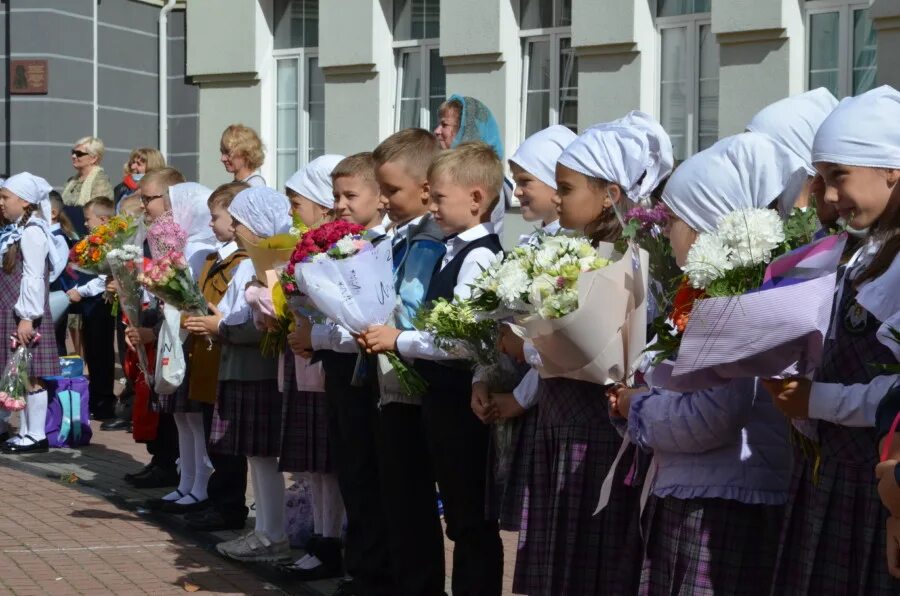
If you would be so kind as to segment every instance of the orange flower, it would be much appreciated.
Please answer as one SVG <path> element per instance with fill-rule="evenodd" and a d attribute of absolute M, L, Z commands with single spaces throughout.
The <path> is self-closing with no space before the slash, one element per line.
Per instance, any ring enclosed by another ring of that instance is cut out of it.
<path fill-rule="evenodd" d="M 100 259 L 102 255 L 101 251 L 97 248 L 95 248 L 90 252 L 90 257 L 94 262 L 98 262 Z"/>
<path fill-rule="evenodd" d="M 128 226 L 127 222 L 123 219 L 118 219 L 117 223 L 116 221 L 116 227 L 117 225 L 118 229 L 123 231 L 127 229 L 129 227 Z"/>
<path fill-rule="evenodd" d="M 670 317 L 674 323 L 679 333 L 684 332 L 688 323 L 693 307 L 695 301 L 704 298 L 706 295 L 704 290 L 693 288 L 685 278 L 674 296 L 672 310 Z"/>

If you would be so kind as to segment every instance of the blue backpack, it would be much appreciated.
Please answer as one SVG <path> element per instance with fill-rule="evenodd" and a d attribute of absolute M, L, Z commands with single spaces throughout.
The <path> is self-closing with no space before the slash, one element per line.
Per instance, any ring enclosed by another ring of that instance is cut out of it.
<path fill-rule="evenodd" d="M 57 378 L 52 380 L 50 388 L 54 394 L 48 405 L 45 430 L 50 447 L 78 447 L 88 445 L 92 437 L 92 430 L 90 425 L 88 380 L 82 376 L 67 378 Z"/>

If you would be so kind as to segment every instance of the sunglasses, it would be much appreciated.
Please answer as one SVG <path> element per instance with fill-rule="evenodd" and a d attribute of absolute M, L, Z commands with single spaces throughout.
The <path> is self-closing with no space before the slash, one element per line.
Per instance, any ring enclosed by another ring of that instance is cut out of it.
<path fill-rule="evenodd" d="M 73 157 L 80 158 L 81 158 L 90 154 L 87 152 L 81 151 L 74 149 L 71 150 L 71 154 Z"/>

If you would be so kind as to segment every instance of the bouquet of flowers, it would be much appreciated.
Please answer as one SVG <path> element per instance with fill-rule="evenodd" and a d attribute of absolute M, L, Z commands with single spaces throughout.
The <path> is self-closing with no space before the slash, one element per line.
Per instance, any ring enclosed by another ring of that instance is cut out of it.
<path fill-rule="evenodd" d="M 111 250 L 107 255 L 107 259 L 111 272 L 119 287 L 119 299 L 129 321 L 135 325 L 139 323 L 143 300 L 140 276 L 143 271 L 144 258 L 142 248 L 132 245 L 127 245 Z M 140 370 L 146 375 L 149 371 L 147 353 L 143 344 L 137 344 L 136 348 Z"/>
<path fill-rule="evenodd" d="M 805 223 L 806 215 L 798 211 L 784 223 L 775 211 L 767 209 L 748 209 L 732 213 L 722 218 L 715 232 L 701 234 L 689 252 L 685 266 L 686 284 L 682 289 L 683 299 L 669 320 L 655 322 L 658 340 L 646 350 L 657 353 L 653 360 L 658 363 L 674 358 L 674 362 L 663 367 L 661 375 L 655 373 L 655 382 L 674 390 L 688 391 L 710 386 L 732 378 L 760 376 L 803 375 L 814 369 L 821 356 L 822 344 L 829 323 L 836 275 L 845 236 L 828 236 L 805 246 L 814 231 Z"/>
<path fill-rule="evenodd" d="M 207 302 L 194 278 L 188 263 L 183 253 L 179 252 L 173 252 L 162 257 L 144 262 L 142 271 L 138 275 L 138 280 L 148 291 L 167 304 L 185 313 L 202 316 L 208 314 Z"/>
<path fill-rule="evenodd" d="M 10 412 L 23 410 L 28 389 L 29 370 L 32 357 L 31 349 L 23 345 L 19 345 L 12 354 L 8 361 L 3 375 L 0 379 L 0 407 Z M 6 414 L 2 419 L 8 418 L 8 414 Z"/>
<path fill-rule="evenodd" d="M 89 234 L 74 245 L 70 252 L 70 262 L 73 268 L 92 274 L 105 275 L 110 273 L 106 256 L 109 251 L 129 243 L 140 244 L 136 239 L 141 227 L 140 222 L 135 218 L 120 215 L 111 218 L 109 221 L 94 228 Z"/>
<path fill-rule="evenodd" d="M 625 379 L 645 340 L 647 269 L 647 253 L 634 247 L 628 249 L 632 258 L 625 258 L 608 242 L 594 249 L 586 238 L 558 234 L 540 236 L 536 244 L 516 248 L 501 261 L 486 269 L 473 285 L 472 306 L 485 316 L 502 318 L 513 316 L 521 328 L 520 333 L 532 341 L 542 358 L 541 374 L 546 377 L 565 377 L 605 384 Z"/>
<path fill-rule="evenodd" d="M 282 281 L 283 277 L 280 272 L 289 262 L 302 235 L 309 229 L 298 216 L 293 216 L 293 224 L 289 232 L 262 239 L 257 243 L 250 242 L 245 239 L 241 238 L 241 246 L 247 253 L 254 266 L 257 280 L 268 287 L 275 286 L 274 282 Z M 293 280 L 288 276 L 289 283 L 294 284 Z"/>
<path fill-rule="evenodd" d="M 385 324 L 392 317 L 397 301 L 393 278 L 391 243 L 385 242 L 375 245 L 366 239 L 363 226 L 342 221 L 337 221 L 324 224 L 303 234 L 287 268 L 292 271 L 298 291 L 308 296 L 314 307 L 326 317 L 354 333 L 361 333 L 373 324 Z M 424 391 L 424 381 L 393 352 L 386 355 L 396 373 L 404 392 L 411 396 Z"/>
<path fill-rule="evenodd" d="M 183 252 L 187 242 L 187 232 L 175 221 L 174 216 L 171 212 L 167 212 L 156 219 L 150 226 L 147 232 L 147 238 L 151 254 L 154 259 L 158 259 L 175 252 Z"/>
<path fill-rule="evenodd" d="M 663 229 L 669 224 L 670 214 L 662 202 L 652 208 L 634 207 L 624 215 L 625 224 L 621 240 L 615 244 L 619 252 L 625 253 L 630 240 L 648 252 L 649 258 L 649 287 L 655 312 L 665 312 L 669 308 L 675 288 L 679 285 L 682 274 L 675 261 L 670 245 L 663 234 Z"/>

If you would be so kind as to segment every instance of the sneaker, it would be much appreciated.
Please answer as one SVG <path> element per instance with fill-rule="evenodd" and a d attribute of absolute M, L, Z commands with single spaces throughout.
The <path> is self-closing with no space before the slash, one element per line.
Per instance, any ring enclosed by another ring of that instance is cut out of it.
<path fill-rule="evenodd" d="M 254 531 L 240 538 L 218 544 L 216 548 L 223 555 L 236 560 L 247 562 L 274 562 L 287 560 L 291 558 L 291 554 L 289 544 L 286 538 L 276 542 L 270 541 L 266 536 Z"/>

